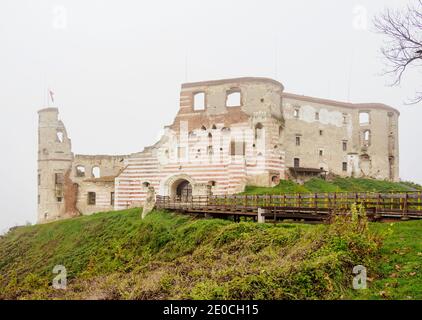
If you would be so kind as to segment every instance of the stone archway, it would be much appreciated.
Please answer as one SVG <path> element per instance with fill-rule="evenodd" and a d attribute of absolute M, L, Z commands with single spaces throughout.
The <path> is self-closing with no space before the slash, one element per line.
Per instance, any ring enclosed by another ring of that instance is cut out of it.
<path fill-rule="evenodd" d="M 165 180 L 160 189 L 161 194 L 165 196 L 170 196 L 171 198 L 175 198 L 179 196 L 190 197 L 195 194 L 195 190 L 196 186 L 195 181 L 189 176 L 185 174 L 180 174 L 178 175 L 172 176 Z"/>

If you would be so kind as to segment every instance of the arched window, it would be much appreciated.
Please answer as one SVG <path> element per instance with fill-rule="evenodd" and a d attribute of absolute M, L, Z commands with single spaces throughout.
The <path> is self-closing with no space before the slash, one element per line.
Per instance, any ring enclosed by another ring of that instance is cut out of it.
<path fill-rule="evenodd" d="M 77 165 L 79 166 L 76 166 L 76 177 L 85 177 L 85 167 L 81 165 Z"/>
<path fill-rule="evenodd" d="M 100 178 L 100 168 L 98 166 L 94 166 L 92 169 L 92 174 L 94 178 Z"/>
<path fill-rule="evenodd" d="M 194 110 L 205 110 L 205 93 L 203 92 L 198 92 L 194 94 L 193 99 L 194 101 L 193 106 Z"/>
<path fill-rule="evenodd" d="M 226 106 L 228 107 L 232 107 L 241 106 L 241 93 L 240 89 L 233 89 L 227 92 L 226 102 Z"/>
<path fill-rule="evenodd" d="M 57 131 L 57 138 L 58 142 L 62 143 L 64 139 L 64 135 L 62 131 Z"/>
<path fill-rule="evenodd" d="M 188 133 L 188 138 L 191 139 L 196 139 L 197 138 L 197 134 L 195 132 L 191 131 Z"/>
<path fill-rule="evenodd" d="M 226 134 L 230 132 L 230 128 L 227 127 L 223 127 L 221 130 L 223 134 Z"/>
<path fill-rule="evenodd" d="M 264 128 L 262 124 L 261 123 L 257 123 L 259 124 L 256 124 L 255 129 L 255 139 L 262 139 L 263 137 L 263 128 Z"/>
<path fill-rule="evenodd" d="M 360 160 L 363 161 L 369 161 L 371 160 L 369 155 L 367 154 L 364 154 L 360 155 Z"/>
<path fill-rule="evenodd" d="M 273 185 L 278 185 L 280 182 L 280 176 L 276 175 L 272 176 L 271 180 Z"/>
<path fill-rule="evenodd" d="M 365 132 L 364 130 L 362 134 L 363 144 L 365 146 L 369 146 L 371 143 L 371 131 L 369 130 L 365 130 Z"/>
<path fill-rule="evenodd" d="M 364 141 L 369 141 L 370 137 L 370 132 L 371 131 L 367 130 L 365 131 L 364 132 Z"/>
<path fill-rule="evenodd" d="M 208 133 L 208 142 L 207 153 L 208 155 L 212 155 L 213 153 L 213 147 L 212 134 L 210 133 Z"/>

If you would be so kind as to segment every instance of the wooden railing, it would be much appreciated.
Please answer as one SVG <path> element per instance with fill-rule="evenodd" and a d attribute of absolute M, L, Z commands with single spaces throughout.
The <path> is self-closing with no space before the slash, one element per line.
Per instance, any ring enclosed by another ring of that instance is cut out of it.
<path fill-rule="evenodd" d="M 370 192 L 359 192 L 355 193 L 347 192 L 339 192 L 335 193 L 306 193 L 271 195 L 237 195 L 215 196 L 198 196 L 179 198 L 174 198 L 162 196 L 157 196 L 155 205 L 159 208 L 191 212 L 217 214 L 234 214 L 247 216 L 252 215 L 256 216 L 258 208 L 265 209 L 267 217 L 278 217 L 300 215 L 299 217 L 304 217 L 307 215 L 325 217 L 334 213 L 348 212 L 353 204 L 361 205 L 366 209 L 368 214 L 375 217 L 392 218 L 422 218 L 422 192 L 382 192 L 378 193 Z"/>

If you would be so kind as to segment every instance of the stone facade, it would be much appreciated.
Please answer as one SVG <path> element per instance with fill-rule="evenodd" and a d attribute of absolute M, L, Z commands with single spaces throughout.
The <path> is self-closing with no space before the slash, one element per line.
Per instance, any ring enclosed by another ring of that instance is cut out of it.
<path fill-rule="evenodd" d="M 246 185 L 275 186 L 281 179 L 292 178 L 300 181 L 316 175 L 330 173 L 342 176 L 369 177 L 380 179 L 399 180 L 398 125 L 399 111 L 382 104 L 354 104 L 314 98 L 286 93 L 282 84 L 274 80 L 263 78 L 240 78 L 182 84 L 179 110 L 172 124 L 165 127 L 165 133 L 156 144 L 132 155 L 104 156 L 73 155 L 71 143 L 63 123 L 58 119 L 58 108 L 47 108 L 39 111 L 38 210 L 38 221 L 43 222 L 101 211 L 142 206 L 149 193 L 173 197 L 189 197 L 193 195 L 221 195 L 242 192 Z"/>

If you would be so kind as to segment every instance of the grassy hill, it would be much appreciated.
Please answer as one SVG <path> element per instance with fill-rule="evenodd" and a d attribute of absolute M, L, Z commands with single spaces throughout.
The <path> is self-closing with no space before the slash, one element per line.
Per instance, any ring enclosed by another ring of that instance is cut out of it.
<path fill-rule="evenodd" d="M 422 249 L 419 238 L 422 228 L 422 221 L 416 221 L 391 224 L 373 224 L 367 229 L 364 220 L 359 224 L 348 221 L 338 221 L 332 225 L 270 224 L 258 224 L 251 222 L 235 223 L 227 220 L 213 219 L 209 220 L 156 211 L 141 221 L 139 210 L 133 209 L 119 212 L 102 213 L 47 224 L 15 228 L 0 239 L 0 298 L 5 299 L 182 299 L 346 299 L 389 298 L 422 299 L 421 255 Z M 369 289 L 358 293 L 352 289 L 352 267 L 359 264 L 367 266 L 370 279 Z M 52 280 L 56 275 L 51 272 L 56 264 L 66 266 L 68 277 L 68 290 L 58 290 L 51 287 Z"/>
<path fill-rule="evenodd" d="M 260 224 L 244 221 L 240 223 L 217 219 L 202 219 L 159 211 L 154 211 L 142 221 L 139 208 L 124 211 L 102 213 L 40 225 L 16 227 L 0 238 L 0 299 L 257 299 L 422 299 L 422 221 L 413 221 L 393 223 L 366 223 L 365 219 L 349 220 L 340 219 L 331 225 L 277 224 Z M 409 191 L 420 189 L 419 185 L 408 183 L 394 183 L 364 179 L 336 179 L 330 182 L 314 178 L 303 186 L 284 180 L 275 188 L 248 187 L 246 193 L 318 192 L 341 191 Z M 352 267 L 361 264 L 368 268 L 368 290 L 352 290 Z M 52 271 L 55 265 L 64 265 L 67 271 L 68 285 L 66 290 L 53 289 L 51 285 L 55 275 Z"/>
<path fill-rule="evenodd" d="M 303 185 L 301 185 L 289 180 L 283 180 L 275 187 L 271 188 L 248 186 L 245 191 L 246 194 L 269 194 L 292 193 L 299 193 L 332 192 L 378 192 L 401 191 L 422 191 L 422 186 L 411 182 L 392 182 L 380 180 L 357 178 L 336 178 L 331 181 L 315 178 L 310 180 Z"/>

